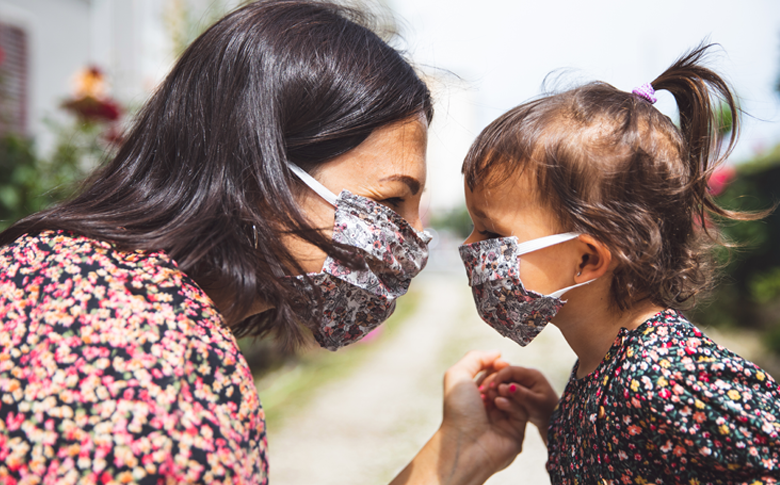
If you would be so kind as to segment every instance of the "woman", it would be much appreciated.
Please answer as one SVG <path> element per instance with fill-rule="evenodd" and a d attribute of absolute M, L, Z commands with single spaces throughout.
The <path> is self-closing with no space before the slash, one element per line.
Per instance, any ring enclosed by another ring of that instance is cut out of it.
<path fill-rule="evenodd" d="M 0 235 L 0 477 L 7 482 L 94 483 L 267 483 L 264 418 L 249 370 L 236 345 L 236 336 L 273 334 L 286 342 L 299 343 L 307 327 L 321 345 L 334 350 L 356 340 L 386 319 L 427 258 L 427 241 L 419 219 L 419 200 L 425 181 L 425 144 L 433 107 L 427 88 L 400 55 L 362 25 L 359 14 L 334 5 L 293 1 L 253 3 L 224 18 L 193 43 L 143 110 L 116 157 L 89 179 L 78 197 L 20 221 Z M 485 413 L 474 379 L 477 374 L 506 366 L 495 353 L 474 354 L 455 365 L 445 376 L 445 411 L 441 428 L 393 483 L 480 483 L 510 462 L 521 448 L 525 423 L 522 414 Z"/>

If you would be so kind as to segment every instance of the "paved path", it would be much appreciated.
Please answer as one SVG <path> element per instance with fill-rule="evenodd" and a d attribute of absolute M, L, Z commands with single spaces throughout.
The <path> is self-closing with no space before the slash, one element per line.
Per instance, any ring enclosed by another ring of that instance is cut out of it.
<path fill-rule="evenodd" d="M 270 478 L 273 485 L 359 485 L 386 484 L 401 470 L 438 427 L 441 419 L 441 382 L 444 371 L 470 349 L 501 349 L 505 358 L 516 364 L 545 368 L 558 391 L 562 390 L 575 357 L 555 327 L 547 328 L 530 346 L 523 348 L 501 337 L 478 318 L 463 274 L 422 274 L 413 284 L 422 295 L 416 312 L 373 353 L 364 364 L 342 380 L 324 385 L 307 405 L 285 419 L 280 429 L 269 429 Z M 546 451 L 534 427 L 529 426 L 524 451 L 511 467 L 487 481 L 489 485 L 549 484 L 544 467 Z"/>

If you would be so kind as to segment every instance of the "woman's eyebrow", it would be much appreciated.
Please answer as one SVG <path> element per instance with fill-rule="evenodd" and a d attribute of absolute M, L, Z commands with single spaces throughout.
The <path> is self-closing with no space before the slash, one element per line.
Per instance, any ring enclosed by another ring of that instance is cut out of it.
<path fill-rule="evenodd" d="M 419 192 L 421 184 L 418 180 L 410 176 L 404 175 L 391 175 L 393 176 L 386 177 L 380 180 L 380 182 L 387 181 L 399 181 L 407 185 L 411 191 L 413 196 Z"/>

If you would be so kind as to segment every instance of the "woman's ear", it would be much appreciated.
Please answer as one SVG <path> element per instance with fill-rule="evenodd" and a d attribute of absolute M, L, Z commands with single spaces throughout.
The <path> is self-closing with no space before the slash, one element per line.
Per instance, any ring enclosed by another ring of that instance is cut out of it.
<path fill-rule="evenodd" d="M 599 278 L 611 270 L 612 256 L 610 250 L 601 242 L 589 235 L 581 235 L 577 238 L 579 254 L 579 260 L 575 280 L 576 283 L 581 283 Z"/>

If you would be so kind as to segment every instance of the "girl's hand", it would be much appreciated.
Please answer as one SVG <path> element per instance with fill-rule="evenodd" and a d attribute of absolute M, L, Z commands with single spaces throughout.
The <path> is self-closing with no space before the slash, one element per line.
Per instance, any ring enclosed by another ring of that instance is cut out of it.
<path fill-rule="evenodd" d="M 550 418 L 558 402 L 559 397 L 542 373 L 534 369 L 515 366 L 507 366 L 486 378 L 479 390 L 485 395 L 486 404 L 489 409 L 492 402 L 498 410 L 513 410 L 518 405 L 522 406 L 526 412 L 529 420 L 538 428 L 543 441 L 547 445 L 547 434 Z"/>
<path fill-rule="evenodd" d="M 524 408 L 512 400 L 507 399 L 502 409 L 486 409 L 476 379 L 478 375 L 496 373 L 510 365 L 500 359 L 500 352 L 480 352 L 472 351 L 447 371 L 444 378 L 444 407 L 443 420 L 439 429 L 408 466 L 397 476 L 391 485 L 430 485 L 434 484 L 471 485 L 481 484 L 493 474 L 508 466 L 521 450 L 528 418 Z"/>

